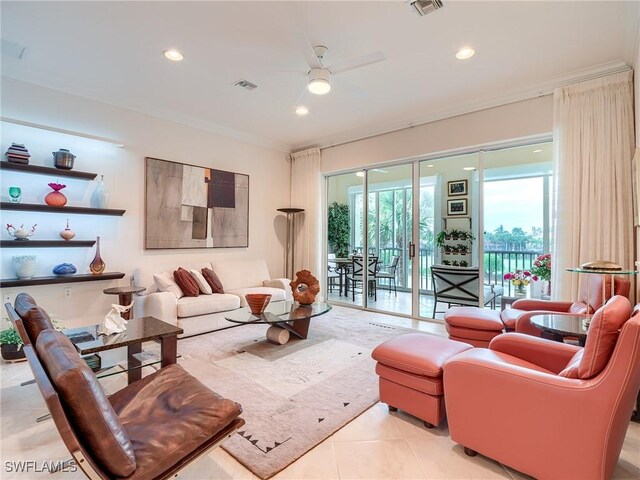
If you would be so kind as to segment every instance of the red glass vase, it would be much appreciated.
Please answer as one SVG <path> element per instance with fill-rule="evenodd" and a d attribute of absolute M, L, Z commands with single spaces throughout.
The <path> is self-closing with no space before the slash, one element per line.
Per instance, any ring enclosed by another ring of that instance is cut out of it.
<path fill-rule="evenodd" d="M 65 189 L 66 185 L 57 183 L 49 183 L 48 185 L 54 190 L 46 195 L 44 199 L 46 204 L 50 206 L 57 207 L 61 207 L 67 204 L 67 200 L 66 196 L 59 190 Z"/>

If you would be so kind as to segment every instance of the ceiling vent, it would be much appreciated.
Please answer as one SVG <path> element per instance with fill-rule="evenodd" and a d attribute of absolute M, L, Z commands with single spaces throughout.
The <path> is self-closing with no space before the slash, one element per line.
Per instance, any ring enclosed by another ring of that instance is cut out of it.
<path fill-rule="evenodd" d="M 442 0 L 416 0 L 414 1 L 410 1 L 409 3 L 414 11 L 421 16 L 426 15 L 438 9 L 443 7 Z"/>
<path fill-rule="evenodd" d="M 250 91 L 255 89 L 256 87 L 257 89 L 257 85 L 253 83 L 246 80 L 241 80 L 235 83 L 232 85 L 237 86 L 243 88 Z"/>

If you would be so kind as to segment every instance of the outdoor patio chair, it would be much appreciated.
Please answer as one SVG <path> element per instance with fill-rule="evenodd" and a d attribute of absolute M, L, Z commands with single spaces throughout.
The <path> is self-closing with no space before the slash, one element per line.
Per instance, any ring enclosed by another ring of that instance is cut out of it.
<path fill-rule="evenodd" d="M 351 286 L 352 294 L 352 299 L 355 303 L 355 292 L 358 282 L 363 283 L 364 263 L 364 259 L 360 256 L 352 256 L 352 264 L 351 271 L 347 273 L 346 280 L 347 292 Z M 377 300 L 376 277 L 378 259 L 377 255 L 368 257 L 367 270 L 367 274 L 370 288 L 369 295 L 372 295 L 376 301 Z"/>
<path fill-rule="evenodd" d="M 390 292 L 391 286 L 393 283 L 393 289 L 396 297 L 397 297 L 396 272 L 399 264 L 400 256 L 396 255 L 392 257 L 390 264 L 386 267 L 381 268 L 377 273 L 376 276 L 377 280 L 384 279 L 388 280 L 388 286 Z"/>
<path fill-rule="evenodd" d="M 449 307 L 452 305 L 475 306 L 489 306 L 495 309 L 496 302 L 496 298 L 502 295 L 504 289 L 500 286 L 494 285 L 483 285 L 482 298 L 480 298 L 480 272 L 479 267 L 459 267 L 440 265 L 433 265 L 431 269 L 434 292 L 434 301 L 433 318 L 436 313 L 443 313 L 435 311 L 438 303 L 447 303 Z"/>

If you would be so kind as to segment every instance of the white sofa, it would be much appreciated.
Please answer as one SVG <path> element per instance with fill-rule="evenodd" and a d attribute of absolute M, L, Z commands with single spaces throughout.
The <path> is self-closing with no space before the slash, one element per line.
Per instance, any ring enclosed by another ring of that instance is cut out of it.
<path fill-rule="evenodd" d="M 190 269 L 212 268 L 222 283 L 225 294 L 201 294 L 197 297 L 183 297 L 179 299 L 172 293 L 159 291 L 154 281 L 153 275 L 163 272 L 137 268 L 132 275 L 132 285 L 140 287 L 145 287 L 145 291 L 135 297 L 134 308 L 134 316 L 153 316 L 184 329 L 183 337 L 213 331 L 238 325 L 225 320 L 225 313 L 247 305 L 244 295 L 248 293 L 267 293 L 272 295 L 271 302 L 293 300 L 288 279 L 280 278 L 271 280 L 265 260 L 243 260 L 241 261 L 223 261 L 205 262 L 198 264 L 176 265 L 175 270 L 180 266 Z"/>

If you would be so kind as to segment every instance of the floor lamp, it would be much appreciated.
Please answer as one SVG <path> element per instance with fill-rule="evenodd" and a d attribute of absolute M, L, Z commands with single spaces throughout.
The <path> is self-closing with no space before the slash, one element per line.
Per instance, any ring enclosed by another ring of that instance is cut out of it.
<path fill-rule="evenodd" d="M 285 277 L 291 279 L 293 278 L 294 272 L 293 273 L 294 265 L 295 243 L 295 215 L 305 210 L 301 208 L 280 208 L 276 210 L 285 213 L 287 216 L 287 232 L 286 237 L 285 260 Z"/>

